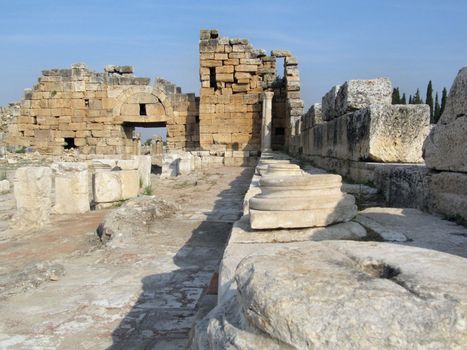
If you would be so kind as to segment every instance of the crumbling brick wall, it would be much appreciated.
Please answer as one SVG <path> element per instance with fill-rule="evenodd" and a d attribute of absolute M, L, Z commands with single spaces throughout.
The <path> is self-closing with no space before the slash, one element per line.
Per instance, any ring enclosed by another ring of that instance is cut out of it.
<path fill-rule="evenodd" d="M 155 87 L 149 86 L 150 78 L 134 77 L 132 66 L 106 66 L 104 73 L 91 72 L 84 64 L 75 64 L 69 69 L 57 69 L 45 70 L 35 86 L 27 91 L 21 104 L 20 115 L 10 129 L 7 142 L 13 145 L 30 146 L 42 153 L 61 154 L 65 148 L 77 148 L 83 155 L 94 154 L 110 155 L 115 154 L 137 154 L 139 150 L 139 140 L 133 132 L 136 126 L 150 127 L 167 126 L 167 144 L 169 148 L 182 149 L 197 148 L 199 143 L 197 129 L 198 101 L 193 94 L 182 94 L 180 89 L 167 82 L 158 81 Z"/>
<path fill-rule="evenodd" d="M 261 93 L 270 86 L 275 79 L 275 60 L 267 55 L 265 51 L 255 49 L 249 44 L 247 39 L 231 39 L 220 37 L 217 30 L 202 30 L 200 34 L 200 78 L 201 82 L 200 105 L 200 147 L 207 150 L 259 151 L 261 142 Z"/>

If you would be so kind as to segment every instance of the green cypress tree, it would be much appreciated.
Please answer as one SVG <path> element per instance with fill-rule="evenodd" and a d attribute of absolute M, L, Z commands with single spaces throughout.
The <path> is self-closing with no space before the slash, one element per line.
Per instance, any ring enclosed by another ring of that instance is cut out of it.
<path fill-rule="evenodd" d="M 430 80 L 427 87 L 426 98 L 426 104 L 429 105 L 430 109 L 430 122 L 432 123 L 434 122 L 433 117 L 433 94 L 432 81 Z"/>
<path fill-rule="evenodd" d="M 400 101 L 400 104 L 407 104 L 406 98 L 406 94 L 404 92 Z"/>
<path fill-rule="evenodd" d="M 400 92 L 398 86 L 397 88 L 393 88 L 392 97 L 392 104 L 400 104 Z"/>
<path fill-rule="evenodd" d="M 409 95 L 409 102 L 407 103 L 412 104 L 413 104 L 413 100 L 412 95 Z"/>
<path fill-rule="evenodd" d="M 417 89 L 415 95 L 413 99 L 413 104 L 422 104 L 423 102 L 423 101 L 420 96 L 420 92 L 419 89 Z"/>
<path fill-rule="evenodd" d="M 441 114 L 442 115 L 446 106 L 447 98 L 447 89 L 443 87 L 441 101 L 440 116 L 441 118 Z"/>
<path fill-rule="evenodd" d="M 441 108 L 439 102 L 438 94 L 436 91 L 435 99 L 434 116 L 434 123 L 437 123 L 440 117 L 440 112 Z"/>

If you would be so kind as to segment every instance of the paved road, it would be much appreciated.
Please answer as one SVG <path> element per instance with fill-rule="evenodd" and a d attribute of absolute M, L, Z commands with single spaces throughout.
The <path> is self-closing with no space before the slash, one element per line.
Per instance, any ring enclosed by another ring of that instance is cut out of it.
<path fill-rule="evenodd" d="M 106 247 L 77 255 L 62 257 L 56 260 L 65 268 L 65 275 L 54 281 L 44 283 L 36 288 L 0 301 L 0 349 L 183 349 L 198 308 L 198 303 L 217 267 L 233 222 L 241 215 L 243 195 L 248 186 L 253 169 L 243 168 L 219 168 L 205 173 L 164 180 L 157 179 L 153 185 L 156 196 L 179 204 L 180 210 L 176 216 L 151 223 L 148 234 L 123 247 L 113 248 Z"/>

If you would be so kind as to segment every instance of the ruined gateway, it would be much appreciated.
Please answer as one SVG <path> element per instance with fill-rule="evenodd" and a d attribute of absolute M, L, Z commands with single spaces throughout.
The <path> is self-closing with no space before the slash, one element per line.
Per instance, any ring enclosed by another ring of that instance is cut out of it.
<path fill-rule="evenodd" d="M 31 348 L 190 349 L 463 349 L 467 343 L 467 171 L 467 67 L 460 70 L 452 86 L 445 111 L 437 125 L 431 125 L 428 105 L 391 105 L 392 85 L 390 79 L 350 80 L 335 86 L 306 112 L 301 98 L 298 59 L 287 50 L 256 50 L 246 39 L 223 38 L 217 30 L 201 30 L 199 44 L 201 95 L 197 97 L 161 78 L 152 87 L 148 78 L 135 77 L 131 66 L 107 65 L 102 73 L 91 72 L 84 64 L 75 64 L 69 69 L 45 69 L 34 88 L 26 90 L 22 102 L 1 109 L 0 160 L 7 170 L 0 184 L 0 214 L 5 220 L 0 227 L 6 270 L 0 274 L 0 307 L 4 320 L 0 324 L 0 348 L 13 349 Z M 136 127 L 167 127 L 167 143 L 155 138 L 149 146 L 142 146 Z M 283 76 L 275 75 L 279 57 L 284 61 Z M 161 165 L 161 175 L 153 173 L 154 167 Z M 37 236 L 37 246 L 25 253 Z"/>

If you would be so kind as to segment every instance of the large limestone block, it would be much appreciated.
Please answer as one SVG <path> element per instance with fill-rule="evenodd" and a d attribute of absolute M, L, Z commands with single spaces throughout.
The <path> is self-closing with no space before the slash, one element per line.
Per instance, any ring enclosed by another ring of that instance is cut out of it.
<path fill-rule="evenodd" d="M 446 218 L 462 220 L 467 224 L 467 174 L 463 173 L 449 172 L 442 172 L 437 174 L 433 174 L 430 178 L 429 183 L 429 203 L 431 211 L 441 214 Z"/>
<path fill-rule="evenodd" d="M 233 323 L 230 334 L 242 338 L 243 334 L 261 334 L 275 341 L 297 349 L 319 348 L 336 349 L 386 349 L 437 348 L 462 349 L 467 342 L 467 274 L 467 261 L 462 258 L 434 251 L 385 243 L 328 241 L 324 242 L 302 242 L 299 247 L 279 247 L 273 255 L 265 253 L 244 259 L 237 268 L 235 277 L 238 290 L 235 296 L 241 308 L 243 322 Z M 210 343 L 227 344 L 228 340 L 216 328 L 221 325 L 212 320 L 208 328 Z M 238 349 L 266 349 L 262 346 L 250 343 Z M 225 319 L 229 320 L 229 313 L 224 313 Z"/>
<path fill-rule="evenodd" d="M 64 214 L 84 213 L 90 210 L 89 197 L 88 168 L 86 163 L 59 162 L 52 165 L 55 175 L 55 204 L 53 209 L 55 213 Z"/>
<path fill-rule="evenodd" d="M 140 155 L 138 156 L 134 156 L 138 163 L 138 173 L 143 187 L 146 187 L 151 185 L 151 177 L 150 179 L 152 163 L 150 155 Z"/>
<path fill-rule="evenodd" d="M 427 167 L 439 170 L 455 171 L 460 172 L 467 172 L 467 66 L 461 69 L 456 77 L 450 90 L 445 109 L 439 121 L 434 127 L 425 142 L 423 150 L 425 162 Z"/>
<path fill-rule="evenodd" d="M 301 207 L 314 207 L 313 209 L 291 210 L 258 210 L 252 209 L 252 200 L 250 200 L 250 224 L 253 229 L 295 228 L 318 227 L 327 226 L 336 223 L 350 221 L 357 213 L 357 209 L 354 197 L 346 194 L 340 201 L 320 205 L 315 205 L 302 199 L 300 201 L 294 198 L 295 202 L 300 204 Z M 271 206 L 272 201 L 267 204 Z M 275 200 L 281 200 L 279 197 Z M 264 208 L 266 205 L 262 203 Z"/>
<path fill-rule="evenodd" d="M 13 226 L 22 229 L 37 227 L 41 226 L 48 222 L 51 210 L 52 173 L 51 167 L 23 167 L 17 169 L 15 174 L 14 189 L 14 193 L 16 201 L 17 210 L 13 219 Z"/>
<path fill-rule="evenodd" d="M 121 189 L 121 196 L 123 200 L 133 198 L 138 196 L 139 190 L 139 176 L 137 170 L 124 170 L 115 172 L 120 177 Z"/>
<path fill-rule="evenodd" d="M 97 203 L 109 203 L 118 201 L 122 200 L 122 190 L 121 177 L 118 175 L 119 171 L 108 171 L 104 172 L 98 172 L 94 174 L 93 179 L 93 183 L 94 201 Z"/>
<path fill-rule="evenodd" d="M 463 67 L 458 73 L 451 87 L 447 100 L 445 109 L 440 119 L 439 123 L 443 124 L 447 124 L 454 121 L 461 116 L 467 116 L 467 67 Z"/>
<path fill-rule="evenodd" d="M 336 98 L 340 88 L 340 85 L 335 85 L 337 86 L 332 87 L 330 91 L 323 96 L 321 106 L 322 119 L 325 121 L 328 121 L 333 119 L 339 115 L 336 108 Z"/>
<path fill-rule="evenodd" d="M 422 162 L 422 145 L 430 130 L 429 106 L 425 105 L 372 105 L 366 108 L 350 114 L 345 115 L 328 122 L 316 126 L 310 130 L 308 142 L 309 146 L 305 147 L 306 155 L 337 158 L 343 160 L 389 162 L 415 163 Z"/>
<path fill-rule="evenodd" d="M 7 193 L 10 191 L 10 183 L 9 181 L 5 179 L 0 181 L 0 194 Z"/>
<path fill-rule="evenodd" d="M 336 112 L 338 116 L 361 109 L 368 107 L 373 104 L 382 105 L 391 105 L 392 101 L 392 85 L 390 80 L 386 78 L 375 78 L 377 79 L 363 80 L 348 80 L 341 86 L 337 94 L 335 104 Z"/>
<path fill-rule="evenodd" d="M 450 171 L 467 172 L 467 115 L 464 115 L 447 124 L 440 123 L 435 126 L 425 141 L 423 148 L 424 157 L 427 167 L 434 169 Z"/>

